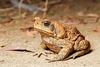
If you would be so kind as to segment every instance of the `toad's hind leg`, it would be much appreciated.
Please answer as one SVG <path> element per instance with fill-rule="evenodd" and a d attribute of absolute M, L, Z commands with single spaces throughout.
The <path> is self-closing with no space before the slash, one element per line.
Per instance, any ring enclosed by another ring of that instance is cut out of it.
<path fill-rule="evenodd" d="M 58 54 L 54 55 L 54 57 L 49 59 L 46 60 L 50 60 L 48 61 L 51 62 L 63 60 L 73 51 L 73 47 L 72 44 L 68 44 L 68 45 L 62 48 Z"/>
<path fill-rule="evenodd" d="M 75 48 L 76 52 L 67 58 L 66 57 L 67 60 L 73 58 L 74 59 L 79 56 L 81 56 L 89 52 L 90 50 L 90 45 L 89 41 L 85 40 L 82 40 L 82 42 L 81 40 L 79 44 L 77 44 L 77 48 L 76 50 Z"/>

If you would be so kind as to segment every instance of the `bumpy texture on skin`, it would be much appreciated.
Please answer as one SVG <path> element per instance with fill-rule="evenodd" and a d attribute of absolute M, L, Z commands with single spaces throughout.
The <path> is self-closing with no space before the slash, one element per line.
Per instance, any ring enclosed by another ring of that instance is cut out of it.
<path fill-rule="evenodd" d="M 54 21 L 50 21 L 41 19 L 38 17 L 37 16 L 34 20 L 34 27 L 39 33 L 40 31 L 40 33 L 42 37 L 42 43 L 39 45 L 38 52 L 37 52 L 40 57 L 40 54 L 48 53 L 50 52 L 46 51 L 46 48 L 49 48 L 50 50 L 51 51 L 55 53 L 56 53 L 53 58 L 50 58 L 47 60 L 52 61 L 57 61 L 66 59 L 70 59 L 73 58 L 73 59 L 77 57 L 78 56 L 84 55 L 85 54 L 89 52 L 90 50 L 90 42 L 84 39 L 86 38 L 76 29 L 76 27 L 69 25 L 64 25 L 60 23 Z M 74 53 L 71 55 L 69 54 Z"/>

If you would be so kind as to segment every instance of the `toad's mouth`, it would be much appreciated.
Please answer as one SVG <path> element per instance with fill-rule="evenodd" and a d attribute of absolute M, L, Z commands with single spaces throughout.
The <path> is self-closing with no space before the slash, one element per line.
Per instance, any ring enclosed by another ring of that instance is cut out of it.
<path fill-rule="evenodd" d="M 51 33 L 47 31 L 42 30 L 37 28 L 33 28 L 36 30 L 41 34 L 44 34 L 49 36 L 54 37 L 53 31 L 52 33 Z"/>

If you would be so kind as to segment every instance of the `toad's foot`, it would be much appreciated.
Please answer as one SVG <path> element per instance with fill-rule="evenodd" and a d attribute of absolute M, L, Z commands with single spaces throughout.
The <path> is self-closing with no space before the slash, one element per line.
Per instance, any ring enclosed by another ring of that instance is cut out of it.
<path fill-rule="evenodd" d="M 91 50 L 89 49 L 85 50 L 79 51 L 66 58 L 65 60 L 74 59 L 77 57 L 81 56 L 89 52 Z"/>
<path fill-rule="evenodd" d="M 53 56 L 50 58 L 45 59 L 49 61 L 47 62 L 52 62 L 59 61 L 63 60 L 61 55 L 57 55 L 57 54 Z"/>
<path fill-rule="evenodd" d="M 74 59 L 77 57 L 76 53 L 66 58 L 65 60 Z"/>
<path fill-rule="evenodd" d="M 40 52 L 40 50 L 36 52 L 33 56 L 36 56 L 37 54 L 38 58 L 42 55 L 47 56 L 47 54 L 53 54 L 53 52 L 45 50 L 41 50 Z"/>

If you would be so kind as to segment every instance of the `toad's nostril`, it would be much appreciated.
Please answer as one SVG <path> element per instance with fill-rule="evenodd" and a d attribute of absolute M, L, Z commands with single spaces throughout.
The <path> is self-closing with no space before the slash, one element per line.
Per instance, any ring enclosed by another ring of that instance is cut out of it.
<path fill-rule="evenodd" d="M 35 18 L 33 21 L 35 22 Z"/>

